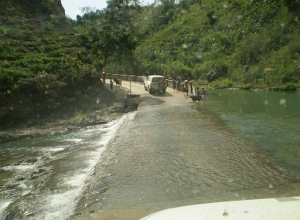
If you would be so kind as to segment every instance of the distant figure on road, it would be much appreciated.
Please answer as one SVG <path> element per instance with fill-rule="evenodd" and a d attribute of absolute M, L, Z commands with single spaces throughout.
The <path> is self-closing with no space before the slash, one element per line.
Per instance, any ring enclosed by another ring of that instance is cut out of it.
<path fill-rule="evenodd" d="M 176 88 L 176 80 L 175 78 L 172 80 L 173 86 L 174 91 Z"/>
<path fill-rule="evenodd" d="M 193 81 L 191 79 L 189 83 L 190 85 L 190 95 L 193 95 Z"/>
<path fill-rule="evenodd" d="M 110 87 L 112 91 L 113 89 L 113 81 L 111 77 L 110 79 Z"/>
<path fill-rule="evenodd" d="M 205 100 L 206 100 L 206 89 L 205 91 L 204 87 L 202 87 L 202 99 Z"/>
<path fill-rule="evenodd" d="M 200 91 L 198 86 L 196 89 L 196 94 L 199 98 L 200 94 Z"/>
<path fill-rule="evenodd" d="M 180 87 L 180 83 L 181 83 L 179 78 L 177 78 L 176 83 L 176 88 L 179 92 Z"/>
<path fill-rule="evenodd" d="M 116 90 L 118 87 L 119 84 L 119 88 L 122 88 L 122 79 L 118 78 L 114 78 L 114 82 L 116 83 Z"/>
<path fill-rule="evenodd" d="M 186 94 L 188 95 L 189 88 L 188 87 L 188 80 L 185 80 L 184 83 L 184 92 L 188 93 Z"/>
<path fill-rule="evenodd" d="M 102 77 L 102 81 L 105 87 L 105 85 L 106 75 L 104 71 Z"/>

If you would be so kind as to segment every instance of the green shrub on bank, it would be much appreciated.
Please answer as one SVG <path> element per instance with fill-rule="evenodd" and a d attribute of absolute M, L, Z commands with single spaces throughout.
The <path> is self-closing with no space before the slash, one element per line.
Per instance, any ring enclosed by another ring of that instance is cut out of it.
<path fill-rule="evenodd" d="M 228 79 L 219 79 L 209 84 L 212 87 L 220 89 L 229 88 L 231 88 L 234 84 L 234 82 Z"/>
<path fill-rule="evenodd" d="M 253 84 L 238 84 L 240 85 L 236 85 L 236 89 L 237 88 L 245 90 L 251 90 L 253 88 Z"/>
<path fill-rule="evenodd" d="M 43 71 L 44 72 L 39 73 L 39 75 L 32 78 L 21 78 L 18 82 L 16 86 L 16 89 L 22 92 L 24 92 L 30 94 L 36 94 L 36 93 L 44 95 L 49 95 L 53 98 L 58 96 L 61 89 L 66 86 L 66 84 L 56 79 L 58 77 L 52 74 L 47 74 L 47 73 Z"/>
<path fill-rule="evenodd" d="M 283 90 L 288 91 L 296 91 L 297 89 L 298 87 L 299 89 L 299 85 L 298 85 L 294 83 L 287 83 L 286 85 L 285 83 Z"/>
<path fill-rule="evenodd" d="M 21 78 L 26 78 L 34 76 L 28 72 L 23 71 L 19 70 L 11 69 L 5 68 L 7 69 L 3 69 L 0 74 L 0 91 L 6 92 L 6 91 L 14 89 L 15 83 Z"/>

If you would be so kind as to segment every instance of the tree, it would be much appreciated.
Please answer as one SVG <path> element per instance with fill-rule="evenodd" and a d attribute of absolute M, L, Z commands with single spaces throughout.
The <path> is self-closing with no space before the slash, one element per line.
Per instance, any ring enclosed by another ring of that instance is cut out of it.
<path fill-rule="evenodd" d="M 81 30 L 81 39 L 87 50 L 92 55 L 92 59 L 96 66 L 100 72 L 105 67 L 107 63 L 110 58 L 120 61 L 125 57 L 131 57 L 137 43 L 131 35 L 129 31 L 126 31 L 122 29 L 114 27 L 113 25 L 106 23 L 101 23 L 97 25 L 96 23 L 90 23 L 87 27 Z"/>
<path fill-rule="evenodd" d="M 124 25 L 130 23 L 132 18 L 130 15 L 130 10 L 133 9 L 140 7 L 139 4 L 139 0 L 108 0 L 107 3 L 106 15 L 108 20 L 111 24 L 119 25 L 122 24 Z"/>
<path fill-rule="evenodd" d="M 122 0 L 110 0 L 106 3 L 108 3 L 107 9 L 97 12 L 97 19 L 92 19 L 87 23 L 79 27 L 81 39 L 88 52 L 92 55 L 92 61 L 100 72 L 107 64 L 110 59 L 115 61 L 120 62 L 124 59 L 130 59 L 133 55 L 137 42 L 134 36 L 135 32 L 132 27 L 130 13 L 130 4 L 137 5 L 138 1 Z"/>

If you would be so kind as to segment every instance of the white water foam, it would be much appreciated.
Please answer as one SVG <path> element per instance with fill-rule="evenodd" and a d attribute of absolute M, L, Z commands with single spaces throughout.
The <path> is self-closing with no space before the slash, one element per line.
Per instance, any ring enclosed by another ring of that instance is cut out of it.
<path fill-rule="evenodd" d="M 11 172 L 23 171 L 32 170 L 37 168 L 37 165 L 36 164 L 32 164 L 26 165 L 28 164 L 19 164 L 21 165 L 16 165 L 3 167 L 0 169 L 2 169 L 6 171 L 13 171 Z"/>
<path fill-rule="evenodd" d="M 100 162 L 102 153 L 107 149 L 108 144 L 115 136 L 117 132 L 123 123 L 127 119 L 133 119 L 136 113 L 134 111 L 133 113 L 129 113 L 120 118 L 119 120 L 108 123 L 105 127 L 101 127 L 106 133 L 102 136 L 100 141 L 96 143 L 99 147 L 93 152 L 89 152 L 89 161 L 84 162 L 88 165 L 83 168 L 75 171 L 77 173 L 71 173 L 71 176 L 65 176 L 62 180 L 60 184 L 62 186 L 67 186 L 64 188 L 69 188 L 69 190 L 65 190 L 62 192 L 55 192 L 43 198 L 40 198 L 40 204 L 46 204 L 39 208 L 39 212 L 33 217 L 36 219 L 66 219 L 74 213 L 77 204 L 89 181 L 92 177 L 94 167 Z"/>
<path fill-rule="evenodd" d="M 1 213 L 10 205 L 12 201 L 8 200 L 10 201 L 0 201 L 0 213 Z"/>
<path fill-rule="evenodd" d="M 58 147 L 52 148 L 54 147 L 44 148 L 43 151 L 46 152 L 59 152 L 64 150 L 67 148 L 64 146 L 60 146 Z"/>
<path fill-rule="evenodd" d="M 74 139 L 66 139 L 65 141 L 73 142 L 78 143 L 82 142 L 82 139 L 72 138 Z"/>

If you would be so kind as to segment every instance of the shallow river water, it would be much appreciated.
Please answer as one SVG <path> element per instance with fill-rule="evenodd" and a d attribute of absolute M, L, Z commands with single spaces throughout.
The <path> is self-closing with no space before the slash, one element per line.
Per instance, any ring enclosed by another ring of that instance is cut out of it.
<path fill-rule="evenodd" d="M 300 136 L 297 134 L 300 134 L 300 93 L 276 92 L 271 92 L 259 91 L 255 92 L 249 91 L 212 90 L 209 98 L 209 102 L 206 106 L 200 105 L 198 106 L 200 110 L 206 110 L 210 112 L 213 112 L 223 119 L 226 124 L 240 135 L 246 138 L 260 148 L 269 153 L 269 154 L 290 167 L 292 167 L 296 170 L 300 171 Z"/>
<path fill-rule="evenodd" d="M 164 96 L 146 96 L 136 112 L 126 114 L 120 120 L 104 125 L 90 127 L 74 133 L 64 135 L 22 140 L 0 144 L 1 180 L 0 219 L 138 219 L 151 213 L 166 208 L 201 203 L 234 200 L 300 195 L 300 153 L 299 94 L 291 93 L 282 93 L 211 90 L 205 102 L 192 103 L 179 92 L 170 91 Z"/>

